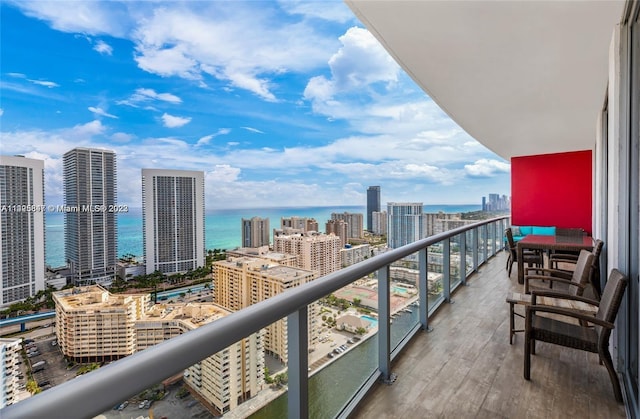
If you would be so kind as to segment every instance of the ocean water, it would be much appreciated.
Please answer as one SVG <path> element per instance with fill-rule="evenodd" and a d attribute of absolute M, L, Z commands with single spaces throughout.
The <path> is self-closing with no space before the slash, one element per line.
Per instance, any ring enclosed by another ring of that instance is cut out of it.
<path fill-rule="evenodd" d="M 324 225 L 333 212 L 341 213 L 343 212 L 360 213 L 364 214 L 364 223 L 366 227 L 366 206 L 337 206 L 335 207 L 297 207 L 242 209 L 208 210 L 205 215 L 205 245 L 207 249 L 232 249 L 241 245 L 241 218 L 250 218 L 256 216 L 269 219 L 271 229 L 280 227 L 280 217 L 290 217 L 294 216 L 314 218 L 318 221 L 320 230 L 324 232 Z M 118 255 L 132 254 L 136 256 L 143 256 L 142 212 L 140 208 L 129 208 L 129 212 L 118 214 Z M 64 214 L 55 212 L 46 214 L 45 226 L 46 230 L 46 264 L 55 267 L 64 266 Z M 481 205 L 424 205 L 423 210 L 427 213 L 439 212 L 452 213 L 477 211 L 481 209 Z"/>

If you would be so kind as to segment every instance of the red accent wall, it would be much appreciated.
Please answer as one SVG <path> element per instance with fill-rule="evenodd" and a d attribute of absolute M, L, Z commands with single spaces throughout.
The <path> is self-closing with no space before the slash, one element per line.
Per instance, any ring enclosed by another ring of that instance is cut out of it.
<path fill-rule="evenodd" d="M 573 152 L 517 157 L 511 158 L 511 168 L 512 224 L 519 226 L 554 226 L 562 228 L 582 228 L 591 234 L 592 230 L 592 154 L 591 150 Z"/>

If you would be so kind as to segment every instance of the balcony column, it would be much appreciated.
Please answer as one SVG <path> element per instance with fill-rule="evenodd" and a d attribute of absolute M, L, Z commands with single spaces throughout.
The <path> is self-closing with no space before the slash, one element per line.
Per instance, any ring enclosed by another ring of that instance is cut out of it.
<path fill-rule="evenodd" d="M 378 270 L 378 341 L 379 347 L 378 351 L 379 357 L 379 367 L 382 381 L 387 384 L 392 384 L 396 377 L 391 373 L 391 353 L 390 330 L 391 325 L 390 300 L 390 265 L 386 266 Z"/>
<path fill-rule="evenodd" d="M 308 418 L 308 321 L 308 309 L 305 305 L 304 307 L 292 313 L 287 316 L 288 348 L 288 417 L 305 419 Z"/>
<path fill-rule="evenodd" d="M 463 285 L 466 286 L 466 233 L 462 233 L 460 236 L 459 242 L 460 268 L 460 280 Z"/>
<path fill-rule="evenodd" d="M 452 303 L 451 297 L 451 293 L 450 256 L 450 238 L 443 239 L 443 296 L 446 302 Z"/>
<path fill-rule="evenodd" d="M 432 330 L 428 323 L 428 259 L 427 261 L 428 248 L 424 248 L 419 251 L 419 281 L 418 285 L 419 291 L 419 319 L 423 330 L 430 332 Z"/>
<path fill-rule="evenodd" d="M 482 250 L 483 252 L 483 262 L 486 262 L 488 258 L 488 236 L 489 236 L 488 232 L 488 228 L 486 224 L 481 227 L 482 228 L 483 246 Z"/>

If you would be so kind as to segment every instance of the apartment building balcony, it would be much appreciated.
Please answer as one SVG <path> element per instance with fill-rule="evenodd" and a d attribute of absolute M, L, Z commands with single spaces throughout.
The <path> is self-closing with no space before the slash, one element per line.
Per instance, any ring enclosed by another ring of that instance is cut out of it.
<path fill-rule="evenodd" d="M 518 284 L 515 269 L 509 279 L 505 267 L 507 255 L 503 250 L 483 265 L 452 296 L 453 304 L 444 304 L 430 321 L 432 331 L 418 333 L 402 351 L 391 366 L 391 371 L 398 376 L 393 384 L 377 383 L 362 401 L 351 417 L 358 418 L 438 417 L 477 418 L 538 418 L 561 417 L 600 418 L 626 418 L 625 406 L 616 402 L 606 369 L 599 364 L 597 355 L 539 342 L 532 363 L 531 382 L 523 379 L 523 337 L 521 333 L 516 334 L 513 344 L 509 344 L 508 305 L 504 300 L 509 289 L 521 293 L 524 285 Z M 524 321 L 516 317 L 516 327 L 521 327 Z"/>

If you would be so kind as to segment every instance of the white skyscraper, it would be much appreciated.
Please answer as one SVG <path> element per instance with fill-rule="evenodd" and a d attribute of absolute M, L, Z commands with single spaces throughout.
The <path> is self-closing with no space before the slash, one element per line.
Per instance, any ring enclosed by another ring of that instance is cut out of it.
<path fill-rule="evenodd" d="M 401 203 L 389 202 L 387 205 L 387 211 L 388 221 L 387 226 L 388 230 L 387 243 L 390 248 L 398 248 L 423 238 L 425 232 L 424 228 L 423 203 Z"/>
<path fill-rule="evenodd" d="M 0 214 L 0 308 L 34 295 L 45 287 L 44 203 L 44 161 L 15 156 L 0 156 L 0 204 L 3 209 Z"/>
<path fill-rule="evenodd" d="M 204 205 L 204 172 L 196 171 L 153 169 L 142 169 L 142 195 L 144 250 L 147 275 L 157 270 L 163 273 L 184 272 L 205 266 Z"/>
<path fill-rule="evenodd" d="M 89 284 L 94 283 L 109 284 L 114 279 L 117 260 L 117 227 L 116 156 L 113 151 L 101 149 L 76 148 L 64 154 L 63 159 L 65 230 L 65 259 L 76 284 Z"/>

